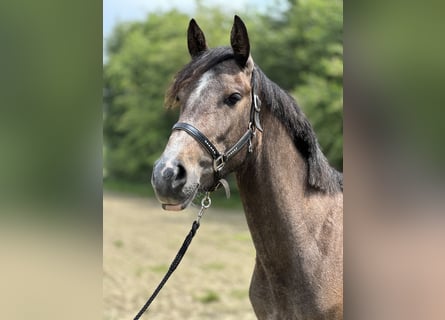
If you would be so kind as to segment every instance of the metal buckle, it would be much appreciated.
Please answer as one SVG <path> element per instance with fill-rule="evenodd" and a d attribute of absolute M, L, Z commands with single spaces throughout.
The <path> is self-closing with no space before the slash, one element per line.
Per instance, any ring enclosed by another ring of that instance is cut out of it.
<path fill-rule="evenodd" d="M 261 110 L 261 101 L 259 97 L 255 93 L 254 98 L 254 107 L 256 112 L 260 112 Z"/>
<path fill-rule="evenodd" d="M 214 160 L 213 165 L 215 171 L 218 172 L 222 170 L 225 165 L 224 156 L 225 155 L 221 155 L 216 159 Z"/>
<path fill-rule="evenodd" d="M 250 138 L 248 142 L 249 143 L 248 148 L 248 152 L 250 153 L 254 152 L 253 151 L 252 139 Z"/>

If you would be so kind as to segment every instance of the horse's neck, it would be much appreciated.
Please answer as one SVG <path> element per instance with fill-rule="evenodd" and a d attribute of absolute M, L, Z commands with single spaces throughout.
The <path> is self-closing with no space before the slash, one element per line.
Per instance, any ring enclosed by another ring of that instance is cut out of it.
<path fill-rule="evenodd" d="M 272 252 L 278 254 L 284 249 L 283 244 L 294 243 L 294 231 L 299 225 L 304 224 L 308 217 L 304 216 L 305 191 L 307 168 L 305 161 L 297 151 L 285 128 L 276 118 L 269 114 L 267 117 L 263 117 L 264 133 L 258 134 L 254 152 L 250 159 L 237 174 L 237 180 L 242 198 L 246 216 L 258 255 L 266 255 L 273 248 L 277 248 Z M 283 251 L 284 256 L 289 254 Z"/>
<path fill-rule="evenodd" d="M 263 319 L 329 319 L 342 319 L 343 282 L 342 277 L 343 272 L 342 255 L 343 250 L 342 233 L 342 193 L 328 195 L 309 189 L 307 182 L 307 164 L 294 145 L 284 126 L 264 108 L 263 123 L 264 132 L 256 137 L 254 151 L 247 159 L 245 164 L 237 173 L 237 179 L 248 224 L 256 250 L 256 265 L 252 279 L 250 296 L 258 318 Z"/>
<path fill-rule="evenodd" d="M 307 189 L 307 166 L 305 161 L 297 150 L 286 129 L 268 110 L 263 110 L 268 113 L 263 116 L 263 124 L 264 132 L 258 135 L 255 144 L 255 150 L 243 167 L 237 174 L 237 179 L 249 228 L 251 232 L 258 258 L 264 266 L 278 273 L 283 272 L 289 274 L 285 269 L 297 269 L 304 273 L 311 273 L 321 258 L 325 239 L 320 239 L 321 230 L 334 211 L 333 207 L 338 206 L 340 201 L 338 197 L 327 196 Z"/>

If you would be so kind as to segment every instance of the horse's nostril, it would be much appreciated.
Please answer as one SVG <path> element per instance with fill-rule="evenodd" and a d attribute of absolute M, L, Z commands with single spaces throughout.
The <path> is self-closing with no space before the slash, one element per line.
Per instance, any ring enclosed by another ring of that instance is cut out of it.
<path fill-rule="evenodd" d="M 184 166 L 178 163 L 175 169 L 175 175 L 173 179 L 172 180 L 172 188 L 175 189 L 181 188 L 186 184 L 187 178 L 186 170 Z"/>
<path fill-rule="evenodd" d="M 186 171 L 184 167 L 180 164 L 179 163 L 177 168 L 178 170 L 176 178 L 178 180 L 182 180 L 186 178 Z"/>
<path fill-rule="evenodd" d="M 166 197 L 170 197 L 181 192 L 183 188 L 187 182 L 187 172 L 185 166 L 176 160 L 169 160 L 160 162 L 156 165 L 153 171 L 152 180 L 152 184 L 155 189 L 157 194 Z"/>

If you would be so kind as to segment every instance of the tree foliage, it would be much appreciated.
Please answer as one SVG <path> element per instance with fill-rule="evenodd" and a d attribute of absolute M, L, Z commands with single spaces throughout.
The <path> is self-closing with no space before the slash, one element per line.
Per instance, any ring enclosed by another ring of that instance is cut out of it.
<path fill-rule="evenodd" d="M 176 115 L 163 109 L 164 94 L 172 76 L 188 59 L 188 54 L 184 45 L 184 30 L 175 25 L 187 25 L 189 19 L 186 15 L 173 11 L 166 14 L 158 15 L 151 14 L 146 21 L 120 25 L 115 31 L 108 44 L 108 60 L 104 67 L 104 108 L 105 167 L 108 175 L 129 180 L 147 180 L 154 162 L 159 156 L 168 138 L 171 126 L 174 122 Z"/>
<path fill-rule="evenodd" d="M 167 12 L 149 15 L 145 21 L 119 24 L 106 46 L 107 61 L 104 65 L 104 113 L 105 167 L 107 175 L 116 178 L 135 181 L 148 181 L 154 161 L 160 156 L 167 141 L 171 127 L 177 118 L 177 112 L 163 109 L 164 94 L 175 73 L 189 60 L 186 41 L 186 30 L 190 17 L 180 12 L 173 10 Z M 292 94 L 308 116 L 316 131 L 322 148 L 334 166 L 342 169 L 342 49 L 342 2 L 337 0 L 290 0 L 283 12 L 273 11 L 268 14 L 250 13 L 242 17 L 248 28 L 251 40 L 252 56 L 256 62 L 270 78 Z M 209 8 L 199 2 L 195 17 L 205 32 L 210 47 L 229 44 L 229 33 L 233 18 L 222 9 L 213 7 Z"/>
<path fill-rule="evenodd" d="M 343 121 L 343 105 L 342 84 L 343 80 L 342 7 L 342 1 L 336 0 L 289 0 L 289 6 L 280 15 L 264 15 L 256 33 L 262 37 L 255 37 L 252 47 L 255 60 L 270 78 L 293 95 L 312 123 L 323 150 L 332 165 L 341 170 L 343 158 L 343 141 L 342 137 Z"/>

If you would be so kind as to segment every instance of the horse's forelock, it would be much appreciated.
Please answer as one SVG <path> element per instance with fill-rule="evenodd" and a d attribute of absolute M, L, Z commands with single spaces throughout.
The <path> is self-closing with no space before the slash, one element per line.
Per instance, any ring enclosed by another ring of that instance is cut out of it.
<path fill-rule="evenodd" d="M 219 47 L 217 48 L 209 49 L 198 56 L 194 58 L 179 71 L 174 78 L 173 82 L 167 90 L 165 97 L 165 106 L 168 108 L 174 108 L 180 105 L 177 99 L 178 94 L 181 89 L 185 88 L 198 81 L 204 73 L 213 68 L 222 62 L 230 59 L 234 59 L 233 49 L 229 47 Z"/>

